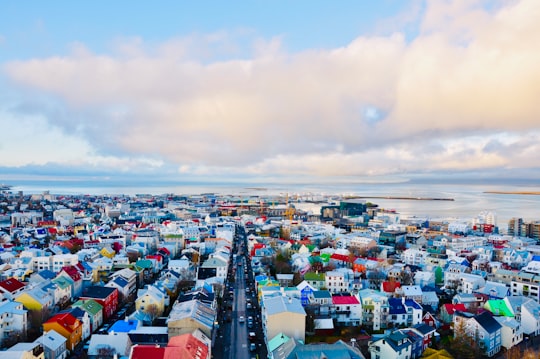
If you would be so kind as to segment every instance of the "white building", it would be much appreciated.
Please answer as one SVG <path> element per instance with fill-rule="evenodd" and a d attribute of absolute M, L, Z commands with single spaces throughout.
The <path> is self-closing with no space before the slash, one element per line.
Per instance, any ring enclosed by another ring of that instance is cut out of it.
<path fill-rule="evenodd" d="M 22 303 L 11 301 L 0 302 L 0 343 L 5 338 L 14 335 L 21 335 L 21 339 L 26 333 L 28 326 L 27 312 Z"/>
<path fill-rule="evenodd" d="M 54 255 L 52 259 L 52 271 L 57 273 L 61 271 L 62 267 L 71 266 L 77 265 L 79 261 L 78 256 L 75 254 L 62 254 L 58 255 Z"/>
<path fill-rule="evenodd" d="M 507 317 L 499 317 L 495 316 L 494 319 L 502 325 L 501 332 L 501 345 L 507 349 L 507 350 L 516 345 L 520 343 L 523 339 L 523 330 L 519 322 L 513 318 Z"/>
<path fill-rule="evenodd" d="M 428 255 L 426 251 L 414 248 L 410 248 L 406 250 L 401 254 L 401 259 L 403 263 L 410 265 L 414 265 L 416 266 L 423 267 L 425 263 L 425 259 Z"/>
<path fill-rule="evenodd" d="M 338 293 L 348 291 L 348 284 L 346 281 L 346 275 L 342 271 L 330 271 L 326 272 L 325 277 L 325 284 L 327 289 L 332 293 Z"/>

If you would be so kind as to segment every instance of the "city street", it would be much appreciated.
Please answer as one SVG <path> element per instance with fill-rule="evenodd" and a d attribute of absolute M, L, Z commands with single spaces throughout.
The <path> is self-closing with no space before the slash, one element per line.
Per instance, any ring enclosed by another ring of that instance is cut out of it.
<path fill-rule="evenodd" d="M 263 358 L 267 357 L 260 320 L 260 312 L 254 289 L 253 277 L 248 257 L 245 253 L 246 237 L 242 227 L 238 232 L 233 252 L 238 254 L 230 266 L 227 280 L 225 284 L 225 291 L 224 300 L 219 311 L 218 320 L 219 329 L 213 344 L 213 358 L 220 359 L 236 359 Z M 252 332 L 256 335 L 250 339 L 248 333 Z M 248 323 L 249 317 L 253 319 L 252 324 Z M 246 308 L 249 301 L 251 308 Z M 249 292 L 245 291 L 248 287 Z M 228 320 L 230 314 L 230 323 Z"/>

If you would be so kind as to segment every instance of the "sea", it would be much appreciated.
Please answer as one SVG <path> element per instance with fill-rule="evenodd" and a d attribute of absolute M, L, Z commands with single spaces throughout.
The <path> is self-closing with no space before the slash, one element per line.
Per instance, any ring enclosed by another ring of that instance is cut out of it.
<path fill-rule="evenodd" d="M 263 196 L 288 195 L 292 200 L 298 196 L 318 198 L 335 195 L 360 196 L 384 209 L 395 210 L 404 218 L 416 217 L 429 220 L 446 219 L 460 221 L 470 221 L 483 213 L 490 212 L 495 216 L 497 226 L 504 233 L 511 218 L 518 217 L 526 221 L 540 221 L 540 195 L 528 194 L 517 194 L 517 192 L 533 192 L 540 193 L 540 183 L 509 183 L 496 184 L 474 183 L 437 183 L 415 182 L 337 183 L 302 183 L 286 184 L 282 183 L 212 182 L 197 181 L 185 182 L 120 182 L 112 183 L 108 181 L 54 181 L 26 180 L 19 183 L 12 183 L 11 191 L 32 194 L 47 191 L 53 194 L 125 195 L 148 194 L 156 195 L 165 194 L 193 195 L 205 193 L 213 193 L 218 195 Z M 321 203 L 294 203 L 296 207 L 318 213 Z M 373 198 L 374 197 L 404 197 L 409 199 Z M 436 198 L 441 200 L 424 200 L 411 198 Z M 503 194 L 489 192 L 508 192 Z"/>

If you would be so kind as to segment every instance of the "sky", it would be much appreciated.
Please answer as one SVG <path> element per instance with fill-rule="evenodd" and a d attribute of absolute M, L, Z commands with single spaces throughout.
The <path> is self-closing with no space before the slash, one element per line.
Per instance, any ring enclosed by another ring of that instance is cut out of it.
<path fill-rule="evenodd" d="M 130 1 L 63 1 L 4 1 L 0 6 L 0 182 L 14 183 L 27 178 L 147 178 L 155 180 L 338 181 L 405 181 L 413 179 L 525 179 L 540 183 L 540 2 L 536 0 L 491 0 L 268 1 Z"/>

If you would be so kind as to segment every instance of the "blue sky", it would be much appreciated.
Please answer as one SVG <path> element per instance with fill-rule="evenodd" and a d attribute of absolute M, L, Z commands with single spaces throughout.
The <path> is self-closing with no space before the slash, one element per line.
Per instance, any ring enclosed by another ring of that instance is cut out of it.
<path fill-rule="evenodd" d="M 449 174 L 463 178 L 539 178 L 540 78 L 539 24 L 540 4 L 534 0 L 452 0 L 410 1 L 384 0 L 380 1 L 234 1 L 230 2 L 136 1 L 92 2 L 54 1 L 5 2 L 0 5 L 0 125 L 5 135 L 0 146 L 0 182 L 12 182 L 33 176 L 103 178 L 147 175 L 157 180 L 181 178 L 215 180 L 235 179 L 288 181 L 299 180 L 323 181 L 402 180 L 422 177 L 445 178 Z"/>

